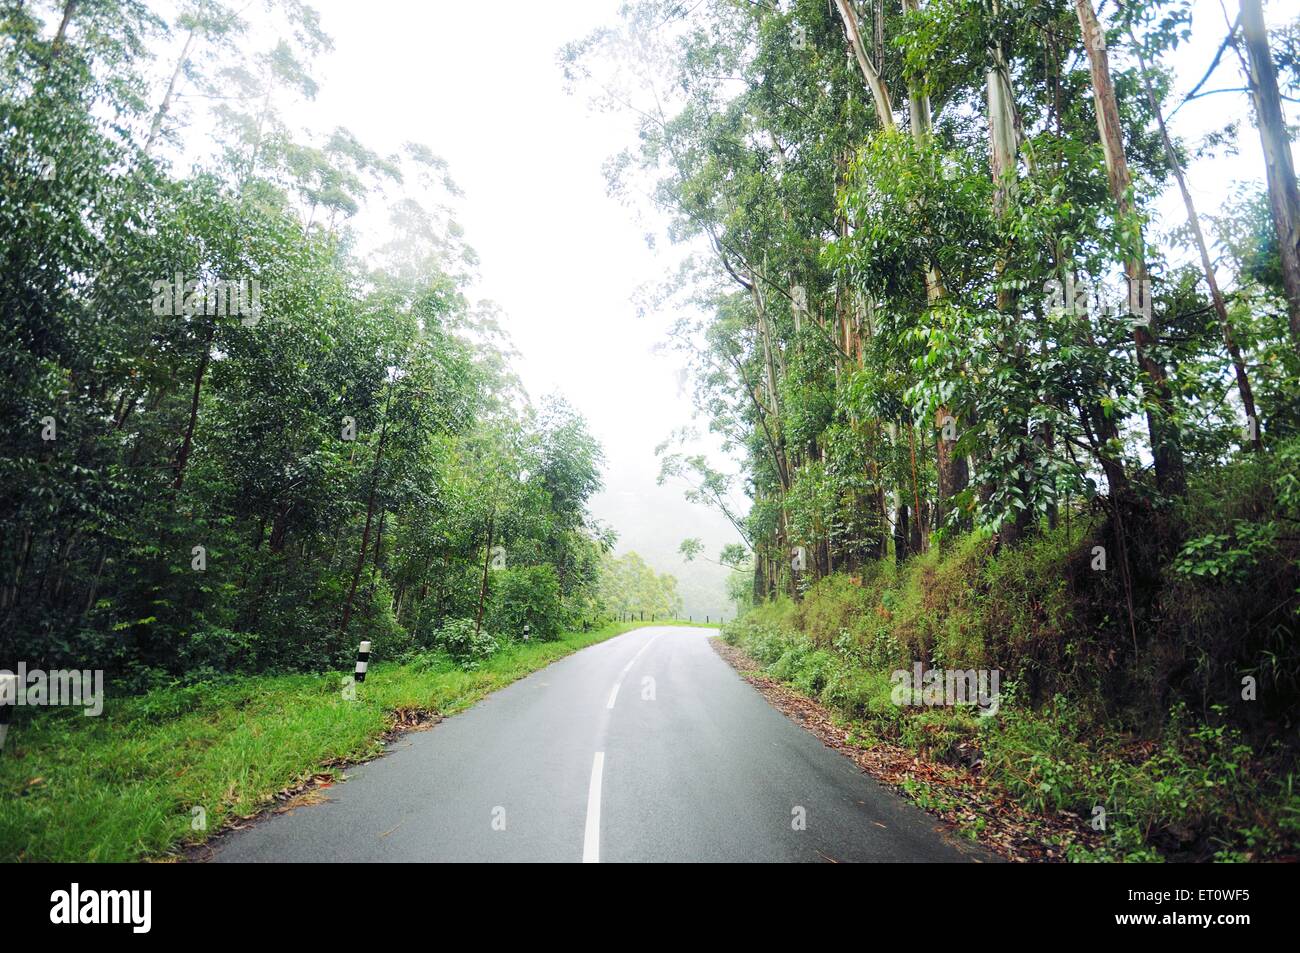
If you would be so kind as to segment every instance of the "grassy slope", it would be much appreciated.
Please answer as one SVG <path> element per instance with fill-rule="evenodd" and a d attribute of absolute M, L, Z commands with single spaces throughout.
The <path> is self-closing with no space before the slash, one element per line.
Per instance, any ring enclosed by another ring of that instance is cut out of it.
<path fill-rule="evenodd" d="M 1192 477 L 1187 496 L 1168 507 L 1097 501 L 1013 547 L 999 550 L 981 533 L 952 539 L 898 568 L 886 560 L 820 581 L 797 604 L 784 600 L 754 609 L 725 633 L 776 678 L 838 712 L 860 737 L 900 743 L 932 761 L 978 765 L 982 778 L 1040 817 L 1064 812 L 1088 821 L 1099 807 L 1107 812 L 1103 848 L 1073 853 L 1077 859 L 1294 859 L 1300 851 L 1300 750 L 1295 731 L 1300 698 L 1300 536 L 1300 438 L 1293 438 Z M 910 668 L 916 659 L 947 669 L 996 669 L 1001 673 L 1002 709 L 986 720 L 959 709 L 902 707 L 892 702 L 891 671 Z"/>
<path fill-rule="evenodd" d="M 614 623 L 593 632 L 567 634 L 555 641 L 510 646 L 470 671 L 461 670 L 442 655 L 407 664 L 374 663 L 354 702 L 344 701 L 339 686 L 343 674 L 242 677 L 215 684 L 158 690 L 139 696 L 107 700 L 102 717 L 86 718 L 79 710 L 21 709 L 0 758 L 0 861 L 127 861 L 164 855 L 184 845 L 201 841 L 229 820 L 258 813 L 275 794 L 324 770 L 337 773 L 337 762 L 363 759 L 382 752 L 381 737 L 393 724 L 393 712 L 417 710 L 449 715 L 467 708 L 487 694 L 570 653 L 639 627 L 642 623 Z M 206 832 L 190 829 L 195 806 L 206 811 Z"/>
<path fill-rule="evenodd" d="M 979 539 L 966 539 L 942 555 L 934 551 L 899 570 L 886 563 L 873 568 L 866 578 L 831 577 L 815 585 L 798 604 L 784 598 L 754 609 L 724 629 L 725 637 L 762 665 L 764 673 L 834 711 L 858 743 L 869 746 L 878 740 L 902 745 L 931 761 L 963 765 L 979 754 L 983 779 L 1036 816 L 1068 812 L 1087 820 L 1099 805 L 1107 811 L 1105 846 L 1094 851 L 1070 848 L 1075 860 L 1262 859 L 1293 856 L 1300 836 L 1300 797 L 1292 752 L 1263 736 L 1249 738 L 1223 721 L 1207 724 L 1174 703 L 1161 730 L 1144 736 L 1110 710 L 1110 703 L 1067 657 L 1080 653 L 1061 567 L 1072 544 L 1058 532 L 996 559 Z M 982 719 L 963 709 L 899 707 L 892 700 L 891 670 L 909 668 L 913 658 L 931 658 L 948 667 L 998 667 L 1004 671 L 1002 708 L 994 718 Z M 1035 705 L 1026 697 L 1026 676 L 1031 672 L 1051 687 Z M 921 802 L 942 795 L 919 781 L 903 788 Z"/>

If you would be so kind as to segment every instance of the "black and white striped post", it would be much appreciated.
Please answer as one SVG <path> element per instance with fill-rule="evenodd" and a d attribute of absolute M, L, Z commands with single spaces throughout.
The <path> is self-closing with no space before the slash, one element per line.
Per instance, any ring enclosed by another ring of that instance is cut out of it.
<path fill-rule="evenodd" d="M 363 683 L 365 680 L 371 648 L 371 641 L 361 641 L 356 661 L 355 678 L 356 683 Z"/>
<path fill-rule="evenodd" d="M 17 703 L 17 696 L 18 680 L 16 674 L 5 672 L 0 675 L 0 751 L 2 751 L 9 728 L 13 710 Z"/>

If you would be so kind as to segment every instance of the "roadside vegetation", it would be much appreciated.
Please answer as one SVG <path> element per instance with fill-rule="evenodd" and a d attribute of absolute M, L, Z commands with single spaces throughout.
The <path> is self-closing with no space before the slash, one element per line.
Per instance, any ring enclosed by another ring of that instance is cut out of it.
<path fill-rule="evenodd" d="M 649 197 L 689 254 L 649 300 L 678 314 L 669 344 L 689 367 L 697 411 L 731 459 L 701 456 L 687 426 L 660 446 L 661 474 L 727 517 L 742 542 L 717 555 L 749 613 L 727 634 L 777 677 L 856 722 L 863 734 L 972 768 L 1031 811 L 1107 819 L 1101 842 L 1071 849 L 1076 859 L 1264 859 L 1296 856 L 1300 649 L 1300 203 L 1285 108 L 1300 98 L 1300 21 L 1240 0 L 1235 21 L 1218 3 L 1183 0 L 791 0 L 783 2 L 628 0 L 618 22 L 566 47 L 559 68 L 599 106 L 629 111 L 636 138 L 605 170 L 617 195 Z M 302 0 L 248 6 L 217 1 L 0 0 L 0 532 L 0 668 L 102 670 L 111 683 L 104 717 L 20 708 L 0 759 L 0 856 L 27 859 L 120 859 L 163 855 L 347 760 L 374 754 L 386 729 L 451 711 L 562 653 L 616 633 L 611 615 L 678 613 L 677 583 L 625 553 L 588 507 L 602 487 L 602 447 L 559 394 L 535 400 L 521 387 L 493 304 L 469 299 L 477 260 L 453 214 L 460 190 L 429 145 L 290 128 L 288 105 L 315 96 L 313 69 L 333 45 Z M 912 668 L 998 671 L 1000 711 L 899 705 L 890 678 Z M 1236 153 L 1249 136 L 1266 159 L 1217 208 L 1196 210 L 1188 172 Z M 1196 88 L 1173 70 L 1194 35 L 1219 51 Z M 339 682 L 363 640 L 372 646 L 375 673 L 351 701 Z M 1174 122 L 1197 109 L 1216 122 L 1187 142 Z M 367 216 L 389 223 L 378 245 L 358 225 Z M 1176 221 L 1161 213 L 1163 194 L 1183 199 Z"/>
<path fill-rule="evenodd" d="M 1162 563 L 1145 563 L 1129 617 L 1118 572 L 1093 569 L 1095 547 L 1106 543 L 1106 514 L 1081 512 L 1012 549 L 998 546 L 990 533 L 971 533 L 900 566 L 888 559 L 818 580 L 796 602 L 785 595 L 759 605 L 725 629 L 725 638 L 761 665 L 764 672 L 825 705 L 850 725 L 857 744 L 900 744 L 926 760 L 964 767 L 1038 817 L 1066 812 L 1099 836 L 1069 849 L 1070 860 L 1294 860 L 1300 840 L 1300 764 L 1294 730 L 1288 730 L 1300 667 L 1284 620 L 1273 619 L 1300 583 L 1295 542 L 1253 547 L 1236 541 L 1259 539 L 1277 525 L 1300 519 L 1300 497 L 1295 494 L 1297 444 L 1286 446 L 1274 461 L 1244 459 L 1214 482 L 1194 481 L 1187 509 L 1169 519 L 1195 520 L 1210 542 Z M 999 670 L 998 710 L 985 718 L 975 703 L 927 706 L 899 702 L 893 673 L 910 670 L 916 659 L 943 670 Z M 943 793 L 920 782 L 903 788 L 923 804 Z"/>

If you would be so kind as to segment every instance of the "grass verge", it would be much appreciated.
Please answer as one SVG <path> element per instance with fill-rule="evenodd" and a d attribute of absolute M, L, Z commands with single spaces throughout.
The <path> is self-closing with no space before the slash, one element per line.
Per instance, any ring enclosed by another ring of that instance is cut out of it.
<path fill-rule="evenodd" d="M 101 717 L 85 717 L 79 709 L 18 709 L 0 760 L 0 861 L 81 861 L 116 862 L 177 856 L 184 847 L 200 843 L 232 821 L 257 814 L 272 802 L 276 794 L 325 773 L 337 776 L 344 765 L 382 754 L 384 734 L 423 715 L 447 716 L 466 709 L 486 695 L 573 652 L 651 623 L 623 622 L 545 642 L 513 643 L 467 671 L 439 652 L 405 664 L 375 662 L 354 701 L 344 700 L 340 674 L 235 677 L 107 700 Z"/>

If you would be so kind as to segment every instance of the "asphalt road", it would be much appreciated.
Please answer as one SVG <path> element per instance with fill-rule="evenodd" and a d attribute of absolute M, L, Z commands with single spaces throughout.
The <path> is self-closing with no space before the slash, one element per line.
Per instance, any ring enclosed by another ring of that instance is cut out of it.
<path fill-rule="evenodd" d="M 585 649 L 511 685 L 430 730 L 402 736 L 384 757 L 349 770 L 349 779 L 324 791 L 329 800 L 275 816 L 218 839 L 214 861 L 592 861 L 607 862 L 960 861 L 987 858 L 941 830 L 937 821 L 874 782 L 853 764 L 772 707 L 707 644 L 714 629 L 646 627 Z"/>

